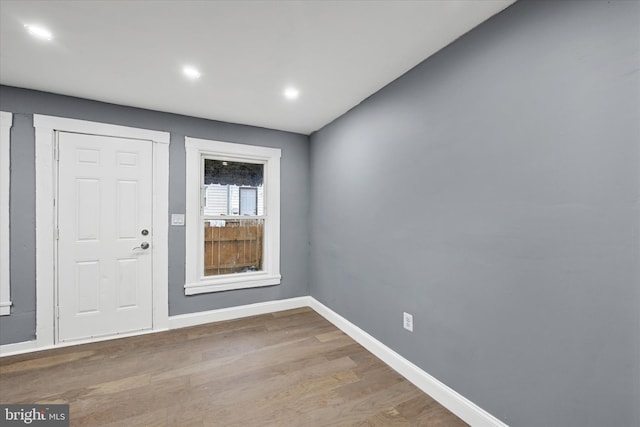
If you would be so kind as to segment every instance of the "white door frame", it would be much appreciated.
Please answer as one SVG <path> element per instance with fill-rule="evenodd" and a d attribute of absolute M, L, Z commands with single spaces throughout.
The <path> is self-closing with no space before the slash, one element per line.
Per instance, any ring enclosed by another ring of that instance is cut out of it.
<path fill-rule="evenodd" d="M 109 124 L 34 114 L 35 140 L 36 192 L 36 349 L 56 345 L 55 336 L 55 243 L 54 236 L 56 219 L 54 202 L 56 195 L 55 162 L 55 131 L 63 131 L 125 138 L 151 140 L 153 144 L 153 233 L 154 238 L 153 253 L 153 331 L 168 329 L 168 196 L 169 150 L 170 134 L 166 132 L 156 131 Z"/>

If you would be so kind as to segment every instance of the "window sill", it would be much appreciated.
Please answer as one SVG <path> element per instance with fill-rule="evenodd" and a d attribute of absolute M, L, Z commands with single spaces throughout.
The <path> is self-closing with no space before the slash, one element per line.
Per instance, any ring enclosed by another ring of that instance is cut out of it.
<path fill-rule="evenodd" d="M 227 276 L 216 278 L 207 277 L 198 282 L 192 283 L 188 283 L 184 285 L 185 295 L 193 295 L 205 293 L 221 292 L 222 291 L 242 289 L 268 286 L 279 285 L 281 280 L 281 275 L 272 275 L 264 273 L 259 274 L 242 274 L 238 277 L 234 276 Z"/>
<path fill-rule="evenodd" d="M 0 316 L 4 316 L 12 314 L 10 312 L 10 311 L 12 303 L 10 302 L 0 302 Z"/>

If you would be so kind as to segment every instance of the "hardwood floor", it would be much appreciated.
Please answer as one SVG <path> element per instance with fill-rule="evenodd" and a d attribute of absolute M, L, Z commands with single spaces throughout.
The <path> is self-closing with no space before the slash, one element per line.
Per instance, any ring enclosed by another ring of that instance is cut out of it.
<path fill-rule="evenodd" d="M 72 426 L 430 426 L 462 426 L 467 425 L 402 377 L 311 309 L 305 308 L 135 337 L 0 358 L 0 403 L 69 403 Z"/>

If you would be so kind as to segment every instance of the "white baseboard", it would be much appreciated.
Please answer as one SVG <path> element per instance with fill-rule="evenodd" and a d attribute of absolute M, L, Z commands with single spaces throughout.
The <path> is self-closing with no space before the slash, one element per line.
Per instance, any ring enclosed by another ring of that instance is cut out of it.
<path fill-rule="evenodd" d="M 310 307 L 317 312 L 408 380 L 464 421 L 473 427 L 508 427 L 507 425 L 424 371 L 358 327 L 313 298 L 310 298 Z"/>
<path fill-rule="evenodd" d="M 0 345 L 0 357 L 10 356 L 20 354 L 60 348 L 93 343 L 137 336 L 166 331 L 168 329 L 149 329 L 146 330 L 123 333 L 115 335 L 103 336 L 58 343 L 54 345 L 39 345 L 37 340 L 28 341 L 4 345 Z"/>
<path fill-rule="evenodd" d="M 509 427 L 507 425 L 424 371 L 358 327 L 310 296 L 265 302 L 169 317 L 168 323 L 169 329 L 174 329 L 247 317 L 303 307 L 310 307 L 392 368 L 408 380 L 464 421 L 474 427 Z M 36 340 L 0 346 L 0 356 L 6 356 L 40 350 L 78 344 L 74 343 L 38 348 Z M 153 333 L 158 331 L 148 331 Z"/>
<path fill-rule="evenodd" d="M 174 316 L 169 316 L 169 329 L 174 329 L 221 321 L 230 320 L 292 309 L 310 306 L 311 297 L 305 296 L 281 300 L 270 301 L 240 306 L 187 314 Z"/>
<path fill-rule="evenodd" d="M 240 306 L 174 316 L 168 317 L 168 329 L 175 329 L 180 328 L 247 317 L 257 315 L 310 306 L 311 297 L 306 296 L 289 299 L 270 301 Z M 82 340 L 52 345 L 40 346 L 36 340 L 0 345 L 0 357 L 9 356 L 26 353 L 89 343 L 166 331 L 167 329 L 155 329 L 119 335 Z"/>
<path fill-rule="evenodd" d="M 36 340 L 0 345 L 0 357 L 8 356 L 25 353 L 36 351 L 40 350 Z"/>

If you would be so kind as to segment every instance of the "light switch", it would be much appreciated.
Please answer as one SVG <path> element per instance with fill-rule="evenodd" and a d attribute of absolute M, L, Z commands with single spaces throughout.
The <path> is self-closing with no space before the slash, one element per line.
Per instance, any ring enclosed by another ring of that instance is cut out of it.
<path fill-rule="evenodd" d="M 171 217 L 171 225 L 178 226 L 184 226 L 185 222 L 185 215 L 183 214 L 172 214 Z"/>

